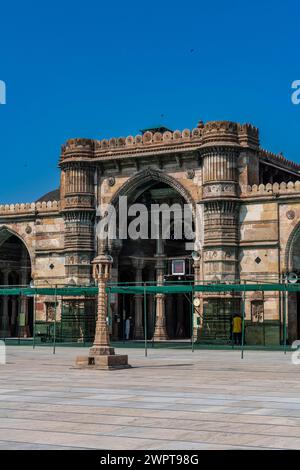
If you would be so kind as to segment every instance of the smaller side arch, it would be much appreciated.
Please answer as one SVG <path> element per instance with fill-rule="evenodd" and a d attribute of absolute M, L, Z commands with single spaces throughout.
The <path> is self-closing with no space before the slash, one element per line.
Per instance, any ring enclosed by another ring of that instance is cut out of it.
<path fill-rule="evenodd" d="M 285 251 L 284 262 L 283 271 L 290 271 L 294 269 L 295 268 L 292 264 L 292 260 L 293 252 L 295 247 L 295 243 L 299 240 L 299 246 L 300 244 L 300 220 L 295 227 L 293 229 L 290 234 L 287 242 Z"/>
<path fill-rule="evenodd" d="M 29 255 L 31 264 L 32 271 L 33 273 L 34 261 L 34 255 L 33 250 L 29 247 L 28 242 L 24 239 L 20 233 L 10 227 L 6 225 L 1 225 L 0 228 L 0 248 L 4 242 L 11 236 L 16 236 L 23 243 L 26 248 Z"/>

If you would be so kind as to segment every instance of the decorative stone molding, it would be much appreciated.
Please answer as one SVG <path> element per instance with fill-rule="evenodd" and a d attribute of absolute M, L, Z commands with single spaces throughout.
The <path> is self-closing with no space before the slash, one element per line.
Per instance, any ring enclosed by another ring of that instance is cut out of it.
<path fill-rule="evenodd" d="M 78 196 L 67 196 L 65 199 L 66 208 L 80 208 L 84 207 L 89 208 L 94 207 L 94 197 L 92 196 L 88 196 L 80 195 Z"/>
<path fill-rule="evenodd" d="M 67 254 L 65 258 L 65 265 L 67 266 L 86 265 L 90 265 L 91 261 L 91 260 L 90 256 L 86 254 L 75 253 L 71 255 L 69 254 Z"/>
<path fill-rule="evenodd" d="M 203 197 L 215 197 L 217 198 L 227 196 L 232 196 L 232 197 L 236 196 L 236 185 L 233 183 L 215 183 L 217 184 L 213 184 L 205 185 L 203 188 Z"/>
<path fill-rule="evenodd" d="M 210 250 L 204 250 L 203 254 L 203 258 L 204 262 L 213 261 L 225 260 L 229 260 L 236 261 L 236 249 L 234 248 L 227 247 L 221 249 L 217 248 L 213 250 L 209 249 Z"/>

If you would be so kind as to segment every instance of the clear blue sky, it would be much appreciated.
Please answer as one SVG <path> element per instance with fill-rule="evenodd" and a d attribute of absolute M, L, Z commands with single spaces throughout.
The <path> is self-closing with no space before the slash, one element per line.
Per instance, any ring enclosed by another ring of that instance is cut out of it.
<path fill-rule="evenodd" d="M 167 1 L 76 1 L 2 1 L 0 12 L 0 79 L 7 83 L 7 105 L 0 105 L 0 143 L 1 147 L 0 202 L 28 202 L 59 185 L 59 173 L 57 167 L 61 144 L 67 139 L 73 137 L 99 138 L 135 134 L 139 129 L 160 122 L 174 129 L 193 128 L 198 121 L 225 119 L 252 123 L 261 128 L 261 145 L 275 152 L 282 151 L 287 157 L 300 162 L 300 107 L 291 104 L 291 82 L 300 78 L 300 3 L 296 1 L 189 1 L 185 2 Z"/>

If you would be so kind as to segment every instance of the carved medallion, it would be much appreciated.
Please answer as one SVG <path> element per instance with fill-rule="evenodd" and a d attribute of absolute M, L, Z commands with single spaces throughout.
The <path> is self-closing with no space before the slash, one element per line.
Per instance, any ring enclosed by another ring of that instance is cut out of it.
<path fill-rule="evenodd" d="M 291 210 L 290 210 L 286 212 L 286 216 L 289 220 L 293 220 L 295 217 L 295 211 Z"/>
<path fill-rule="evenodd" d="M 186 173 L 187 178 L 189 179 L 193 179 L 195 176 L 195 170 L 193 169 L 188 169 Z"/>
<path fill-rule="evenodd" d="M 115 185 L 115 177 L 110 177 L 109 176 L 108 181 L 109 186 L 111 186 L 111 187 Z"/>

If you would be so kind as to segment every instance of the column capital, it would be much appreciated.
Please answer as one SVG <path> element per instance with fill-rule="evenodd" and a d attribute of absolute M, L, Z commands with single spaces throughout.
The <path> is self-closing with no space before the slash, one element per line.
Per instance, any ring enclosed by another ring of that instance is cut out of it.
<path fill-rule="evenodd" d="M 133 266 L 138 270 L 142 270 L 144 268 L 145 264 L 145 260 L 142 258 L 133 258 L 132 261 Z"/>
<path fill-rule="evenodd" d="M 95 258 L 92 262 L 93 268 L 93 275 L 94 279 L 98 281 L 101 280 L 107 280 L 110 278 L 110 274 L 112 263 L 113 265 L 113 260 L 111 256 L 107 254 L 101 254 Z"/>

